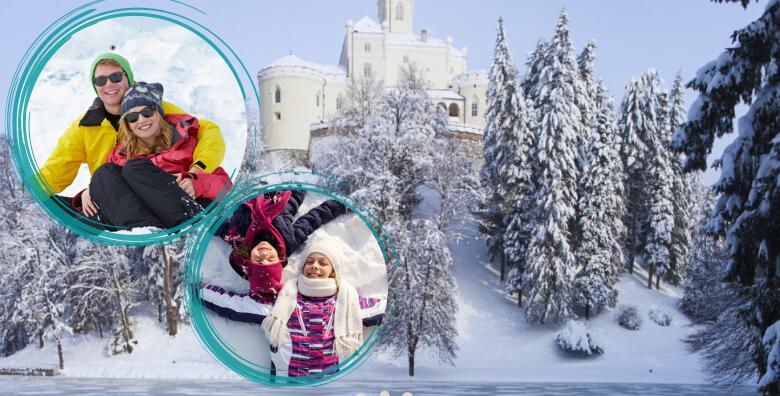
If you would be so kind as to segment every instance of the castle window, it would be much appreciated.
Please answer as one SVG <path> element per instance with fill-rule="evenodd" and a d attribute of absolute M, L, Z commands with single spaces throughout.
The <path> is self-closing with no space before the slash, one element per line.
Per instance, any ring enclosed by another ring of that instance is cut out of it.
<path fill-rule="evenodd" d="M 471 116 L 474 117 L 478 116 L 478 106 L 477 102 L 473 102 L 471 105 Z"/>
<path fill-rule="evenodd" d="M 399 2 L 396 8 L 396 20 L 401 21 L 404 19 L 404 8 L 403 3 L 401 3 Z"/>
<path fill-rule="evenodd" d="M 336 101 L 336 109 L 339 110 L 343 107 L 343 98 L 340 96 L 339 96 Z"/>
<path fill-rule="evenodd" d="M 279 112 L 275 112 L 274 115 L 274 119 L 278 121 L 281 120 L 281 113 Z"/>
<path fill-rule="evenodd" d="M 364 42 L 364 51 L 367 52 L 371 52 L 371 44 L 370 42 L 366 42 L 365 44 Z"/>
<path fill-rule="evenodd" d="M 441 102 L 436 105 L 438 106 L 446 112 L 447 111 L 447 107 L 445 103 Z"/>
<path fill-rule="evenodd" d="M 409 63 L 409 55 L 403 55 L 403 63 Z"/>
<path fill-rule="evenodd" d="M 373 75 L 372 68 L 372 64 L 370 63 L 365 63 L 364 66 L 364 77 L 370 77 Z"/>
<path fill-rule="evenodd" d="M 458 117 L 459 115 L 459 108 L 457 104 L 455 103 L 451 103 L 449 107 L 449 116 L 452 117 Z"/>
<path fill-rule="evenodd" d="M 319 107 L 320 105 L 320 92 L 317 92 L 316 97 L 316 107 Z"/>
<path fill-rule="evenodd" d="M 282 97 L 281 88 L 278 86 L 275 87 L 274 96 L 274 102 L 277 103 L 281 103 Z"/>

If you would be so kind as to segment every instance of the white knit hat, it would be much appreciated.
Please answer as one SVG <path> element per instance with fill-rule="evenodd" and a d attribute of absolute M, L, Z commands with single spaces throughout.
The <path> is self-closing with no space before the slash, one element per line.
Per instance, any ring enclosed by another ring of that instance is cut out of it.
<path fill-rule="evenodd" d="M 343 256 L 339 247 L 344 245 L 344 242 L 337 238 L 330 237 L 326 237 L 312 242 L 306 249 L 302 255 L 300 271 L 302 272 L 307 257 L 312 253 L 319 253 L 327 257 L 331 263 L 336 276 L 337 284 L 340 284 L 341 280 L 340 269 L 343 262 Z"/>

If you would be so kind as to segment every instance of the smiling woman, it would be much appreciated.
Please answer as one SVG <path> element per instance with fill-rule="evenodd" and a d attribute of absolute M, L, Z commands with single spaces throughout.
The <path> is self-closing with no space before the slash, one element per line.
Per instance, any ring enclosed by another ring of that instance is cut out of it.
<path fill-rule="evenodd" d="M 165 115 L 163 108 L 163 88 L 161 84 L 138 82 L 126 89 L 116 110 L 122 114 L 119 124 L 119 142 L 110 153 L 106 162 L 95 171 L 89 187 L 74 198 L 74 207 L 106 225 L 128 227 L 142 227 L 147 226 L 170 228 L 190 219 L 227 189 L 230 184 L 228 176 L 220 166 L 209 173 L 197 167 L 194 154 L 197 147 L 200 125 L 197 118 L 184 114 Z M 97 81 L 105 83 L 98 91 L 100 95 L 113 95 L 123 90 L 121 74 L 118 82 Z M 110 76 L 118 72 L 109 69 Z"/>

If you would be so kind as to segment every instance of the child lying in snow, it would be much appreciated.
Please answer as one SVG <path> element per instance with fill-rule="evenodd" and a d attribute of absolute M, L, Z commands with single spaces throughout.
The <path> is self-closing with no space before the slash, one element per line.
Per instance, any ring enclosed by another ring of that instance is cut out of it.
<path fill-rule="evenodd" d="M 201 295 L 206 307 L 227 318 L 244 322 L 261 323 L 271 346 L 273 366 L 278 375 L 294 377 L 313 375 L 317 376 L 333 374 L 338 371 L 338 363 L 348 358 L 362 345 L 363 326 L 374 326 L 382 321 L 386 300 L 358 296 L 357 290 L 337 274 L 343 261 L 338 245 L 342 243 L 338 239 L 327 238 L 307 249 L 301 271 L 297 277 L 286 282 L 277 295 L 264 290 L 258 290 L 260 296 L 264 296 L 264 302 L 246 295 L 228 292 L 218 287 L 208 285 L 202 288 Z M 270 266 L 259 266 L 256 271 L 269 272 L 268 277 L 279 281 Z"/>
<path fill-rule="evenodd" d="M 345 205 L 335 200 L 327 200 L 296 220 L 294 218 L 307 193 L 303 190 L 268 192 L 241 205 L 226 222 L 221 225 L 216 234 L 231 245 L 233 249 L 229 257 L 230 264 L 237 273 L 249 281 L 250 287 L 250 295 L 262 301 L 275 296 L 281 288 L 281 281 L 282 268 L 286 265 L 288 256 L 296 251 L 315 230 L 347 211 Z"/>

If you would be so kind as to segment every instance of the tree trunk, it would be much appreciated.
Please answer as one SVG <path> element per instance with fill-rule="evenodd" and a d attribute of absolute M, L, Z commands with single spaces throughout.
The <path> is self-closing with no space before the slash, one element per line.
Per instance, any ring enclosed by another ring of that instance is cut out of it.
<path fill-rule="evenodd" d="M 64 354 L 63 347 L 61 341 L 58 336 L 57 341 L 57 345 L 59 362 L 59 366 L 60 370 L 64 369 Z"/>
<path fill-rule="evenodd" d="M 521 308 L 522 308 L 522 292 L 520 291 L 518 291 L 518 298 L 517 296 L 518 302 L 518 307 Z"/>
<path fill-rule="evenodd" d="M 44 343 L 43 332 L 41 329 L 38 333 L 39 349 L 43 348 L 44 347 Z"/>
<path fill-rule="evenodd" d="M 116 269 L 112 265 L 111 272 L 114 289 L 120 312 L 120 318 L 122 322 L 122 336 L 125 343 L 125 351 L 131 354 L 133 349 L 131 344 L 132 332 L 130 328 L 129 313 L 129 304 L 126 306 L 121 290 L 121 286 L 117 278 Z"/>
<path fill-rule="evenodd" d="M 628 262 L 628 273 L 633 274 L 634 267 L 637 251 L 639 248 L 639 240 L 641 232 L 641 205 L 639 202 L 639 186 L 633 185 L 628 186 L 629 191 L 628 198 L 628 212 L 626 218 L 629 220 L 627 240 Z"/>
<path fill-rule="evenodd" d="M 633 274 L 635 260 L 636 256 L 636 252 L 638 248 L 638 239 L 640 231 L 639 228 L 639 220 L 634 220 L 631 245 L 629 251 L 629 273 Z"/>
<path fill-rule="evenodd" d="M 585 304 L 585 314 L 586 320 L 590 320 L 591 318 L 591 313 L 590 306 L 589 304 Z"/>
<path fill-rule="evenodd" d="M 650 289 L 652 289 L 652 280 L 654 273 L 654 265 L 650 265 L 648 268 L 648 276 L 647 287 Z"/>
<path fill-rule="evenodd" d="M 164 297 L 165 301 L 169 335 L 174 336 L 177 334 L 177 314 L 172 299 L 172 279 L 173 265 L 164 245 L 161 245 L 161 250 L 164 263 Z"/>
<path fill-rule="evenodd" d="M 504 282 L 506 279 L 506 262 L 507 262 L 505 254 L 503 253 L 504 252 L 500 253 L 501 260 L 500 271 L 500 281 Z"/>
<path fill-rule="evenodd" d="M 660 276 L 656 276 L 656 289 L 659 290 L 660 290 Z"/>
<path fill-rule="evenodd" d="M 408 345 L 408 375 L 411 377 L 415 376 L 414 375 L 414 359 L 417 341 L 415 340 L 410 342 Z"/>

